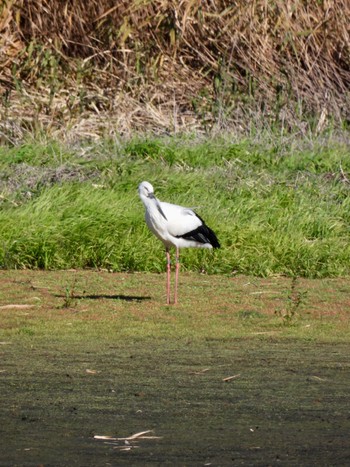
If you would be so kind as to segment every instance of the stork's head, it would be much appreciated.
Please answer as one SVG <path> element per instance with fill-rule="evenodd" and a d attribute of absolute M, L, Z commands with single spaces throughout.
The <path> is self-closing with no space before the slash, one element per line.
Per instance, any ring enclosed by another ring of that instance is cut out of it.
<path fill-rule="evenodd" d="M 138 191 L 141 200 L 143 200 L 147 198 L 154 198 L 154 191 L 153 187 L 149 182 L 145 181 L 139 184 Z"/>

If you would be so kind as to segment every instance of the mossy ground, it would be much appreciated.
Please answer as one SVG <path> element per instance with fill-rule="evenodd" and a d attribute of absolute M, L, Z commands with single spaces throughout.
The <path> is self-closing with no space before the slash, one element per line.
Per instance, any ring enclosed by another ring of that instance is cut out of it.
<path fill-rule="evenodd" d="M 1 271 L 0 276 L 0 299 L 1 327 L 0 331 L 1 465 L 182 465 L 345 465 L 350 455 L 348 401 L 349 373 L 349 283 L 344 279 L 291 281 L 287 278 L 262 279 L 184 274 L 181 279 L 180 303 L 177 307 L 164 305 L 165 277 L 158 274 L 115 274 L 93 271 Z M 145 430 L 153 430 L 148 435 L 158 437 L 131 441 L 94 439 L 96 435 L 123 438 Z"/>

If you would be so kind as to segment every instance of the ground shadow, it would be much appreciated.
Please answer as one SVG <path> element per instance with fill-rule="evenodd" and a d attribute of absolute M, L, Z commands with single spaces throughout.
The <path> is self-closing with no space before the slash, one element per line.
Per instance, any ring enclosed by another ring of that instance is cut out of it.
<path fill-rule="evenodd" d="M 135 301 L 136 302 L 140 302 L 145 300 L 149 300 L 152 298 L 149 296 L 140 296 L 128 295 L 118 294 L 114 295 L 102 294 L 93 294 L 75 295 L 71 298 L 78 299 L 91 299 L 93 300 L 106 299 L 121 300 L 131 302 Z M 61 298 L 66 298 L 66 296 L 57 294 L 54 296 Z"/>

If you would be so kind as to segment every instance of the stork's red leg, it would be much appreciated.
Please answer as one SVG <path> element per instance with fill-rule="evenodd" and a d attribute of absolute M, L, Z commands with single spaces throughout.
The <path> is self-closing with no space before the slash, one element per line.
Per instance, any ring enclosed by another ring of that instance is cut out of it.
<path fill-rule="evenodd" d="M 167 264 L 167 303 L 169 306 L 170 302 L 170 282 L 171 266 L 171 262 L 170 255 L 168 247 L 166 250 Z"/>
<path fill-rule="evenodd" d="M 176 248 L 176 262 L 175 281 L 175 289 L 174 304 L 177 304 L 177 297 L 178 283 L 179 273 L 180 263 L 180 259 L 179 248 Z"/>

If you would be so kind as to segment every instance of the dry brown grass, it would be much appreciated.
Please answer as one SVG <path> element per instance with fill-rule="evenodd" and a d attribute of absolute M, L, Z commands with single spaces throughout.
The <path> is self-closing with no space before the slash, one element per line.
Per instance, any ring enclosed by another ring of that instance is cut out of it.
<path fill-rule="evenodd" d="M 303 1 L 299 0 L 256 1 L 196 0 L 181 1 L 167 0 L 71 0 L 4 0 L 0 10 L 0 67 L 1 75 L 0 84 L 3 102 L 2 131 L 8 139 L 21 137 L 21 132 L 33 131 L 32 125 L 61 136 L 63 127 L 69 137 L 99 136 L 103 133 L 142 131 L 146 130 L 174 132 L 187 129 L 247 127 L 247 122 L 254 117 L 254 124 L 263 116 L 265 124 L 282 124 L 285 129 L 313 116 L 317 119 L 314 128 L 319 132 L 326 126 L 329 117 L 338 121 L 349 118 L 350 52 L 350 3 L 346 0 Z"/>

